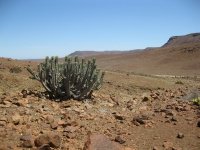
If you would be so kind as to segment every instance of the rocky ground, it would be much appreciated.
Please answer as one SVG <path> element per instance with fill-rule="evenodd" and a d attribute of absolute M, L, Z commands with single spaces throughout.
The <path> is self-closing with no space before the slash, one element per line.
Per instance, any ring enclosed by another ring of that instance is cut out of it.
<path fill-rule="evenodd" d="M 161 150 L 200 150 L 200 107 L 193 104 L 191 100 L 195 97 L 200 96 L 200 81 L 196 79 L 168 78 L 148 76 L 134 75 L 124 73 L 112 72 L 106 72 L 106 74 L 103 86 L 99 91 L 94 92 L 92 100 L 77 101 L 75 100 L 55 101 L 45 98 L 41 92 L 43 90 L 38 83 L 30 79 L 24 70 L 20 73 L 10 73 L 8 70 L 0 71 L 1 76 L 0 101 L 0 150 L 22 150 L 31 149 L 48 150 L 52 149 L 63 150 L 76 150 L 80 149 L 91 150 Z M 4 82 L 9 83 L 9 86 L 5 86 Z M 6 81 L 12 77 L 12 82 Z"/>

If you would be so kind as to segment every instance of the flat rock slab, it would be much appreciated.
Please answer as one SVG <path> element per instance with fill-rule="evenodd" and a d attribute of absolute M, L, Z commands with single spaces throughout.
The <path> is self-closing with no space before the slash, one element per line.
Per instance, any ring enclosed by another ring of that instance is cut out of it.
<path fill-rule="evenodd" d="M 85 150 L 133 150 L 135 149 L 127 148 L 126 148 L 117 143 L 112 141 L 107 137 L 105 135 L 99 134 L 90 134 L 88 137 L 87 143 L 86 141 L 84 148 L 82 149 Z"/>

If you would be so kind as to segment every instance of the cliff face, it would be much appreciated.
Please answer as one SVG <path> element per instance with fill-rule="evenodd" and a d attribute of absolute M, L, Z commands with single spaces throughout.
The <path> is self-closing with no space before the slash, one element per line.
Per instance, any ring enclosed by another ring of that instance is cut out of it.
<path fill-rule="evenodd" d="M 176 46 L 180 46 L 188 44 L 193 44 L 200 43 L 200 33 L 194 33 L 190 34 L 182 36 L 174 36 L 170 38 L 169 39 L 162 47 L 167 47 Z"/>

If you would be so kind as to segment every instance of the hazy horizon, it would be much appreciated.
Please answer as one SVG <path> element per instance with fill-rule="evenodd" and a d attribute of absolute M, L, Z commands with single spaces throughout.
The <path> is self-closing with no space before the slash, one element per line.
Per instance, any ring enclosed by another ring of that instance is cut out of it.
<path fill-rule="evenodd" d="M 75 51 L 79 51 L 88 50 L 86 51 L 124 50 L 143 49 L 147 47 L 161 47 L 171 36 L 182 35 L 193 33 L 200 32 L 200 1 L 196 0 L 170 0 L 166 1 L 158 0 L 142 0 L 138 1 L 126 0 L 125 1 L 119 0 L 50 0 L 0 0 L 0 57 L 6 57 L 20 59 L 32 59 L 43 58 L 48 55 L 49 56 L 56 55 L 60 57 L 67 55 Z"/>

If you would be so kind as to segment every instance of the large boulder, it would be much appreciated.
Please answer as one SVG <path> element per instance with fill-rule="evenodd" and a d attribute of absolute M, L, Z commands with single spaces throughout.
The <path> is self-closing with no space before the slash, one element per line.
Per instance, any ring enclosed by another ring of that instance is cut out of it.
<path fill-rule="evenodd" d="M 88 140 L 87 140 L 83 149 L 84 150 L 133 150 L 135 149 L 127 148 L 126 148 L 119 144 L 115 142 L 110 140 L 109 138 L 104 135 L 100 134 L 91 134 L 88 136 Z"/>

